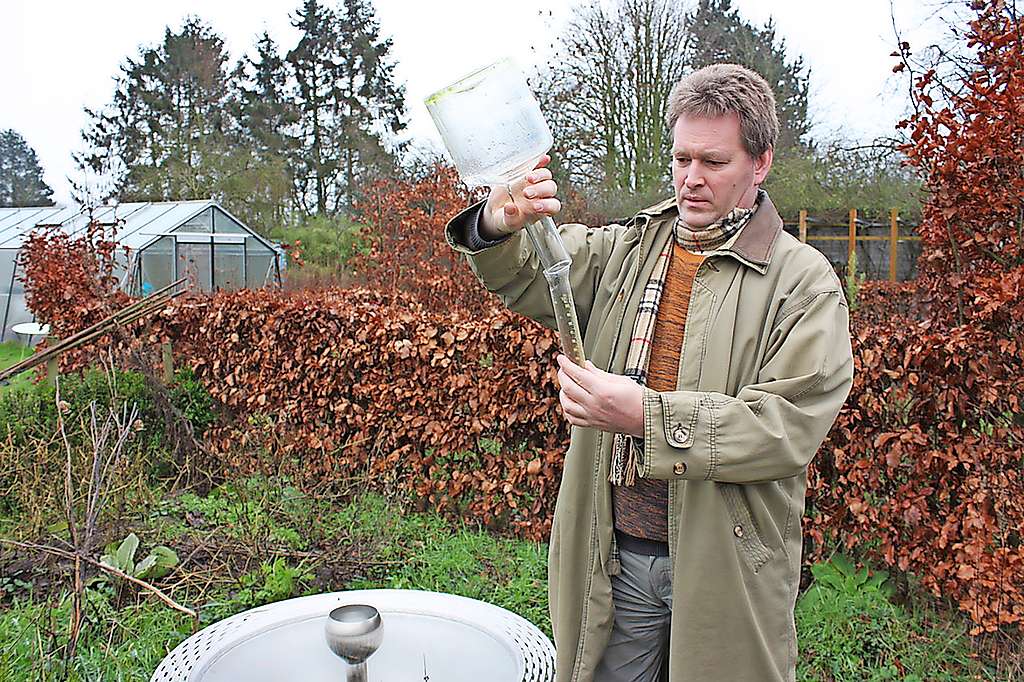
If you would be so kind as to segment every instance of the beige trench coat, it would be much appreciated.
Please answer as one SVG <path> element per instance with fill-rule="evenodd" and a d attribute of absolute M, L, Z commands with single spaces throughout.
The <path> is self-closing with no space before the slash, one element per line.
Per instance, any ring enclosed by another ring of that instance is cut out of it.
<path fill-rule="evenodd" d="M 799 580 L 807 465 L 832 425 L 851 387 L 853 370 L 847 305 L 839 280 L 823 254 L 785 233 L 776 209 L 767 197 L 730 247 L 710 253 L 697 272 L 690 300 L 676 391 L 644 391 L 644 454 L 640 475 L 669 481 L 669 547 L 673 565 L 673 608 L 670 639 L 670 682 L 766 682 L 794 680 L 797 652 L 793 615 Z M 555 511 L 549 554 L 549 592 L 559 682 L 591 680 L 607 642 L 614 618 L 609 575 L 615 574 L 612 504 L 608 478 L 612 434 L 573 426 Z M 572 257 L 571 280 L 587 358 L 609 372 L 622 374 L 639 299 L 678 213 L 673 199 L 641 212 L 626 225 L 592 228 L 570 223 L 558 228 Z M 496 246 L 472 253 L 461 240 L 479 205 L 454 218 L 446 231 L 451 247 L 467 255 L 474 273 L 510 308 L 554 329 L 553 311 L 546 283 L 527 237 L 520 232 Z"/>

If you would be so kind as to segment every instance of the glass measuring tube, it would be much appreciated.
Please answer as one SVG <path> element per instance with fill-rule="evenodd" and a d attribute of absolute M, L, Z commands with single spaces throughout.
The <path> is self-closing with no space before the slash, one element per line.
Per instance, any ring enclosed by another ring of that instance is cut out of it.
<path fill-rule="evenodd" d="M 574 362 L 582 367 L 585 361 L 582 338 L 569 277 L 571 258 L 552 219 L 548 216 L 544 216 L 539 220 L 526 226 L 524 230 L 529 237 L 541 263 L 544 275 L 548 283 L 562 352 Z"/>
<path fill-rule="evenodd" d="M 523 229 L 529 237 L 545 271 L 563 263 L 567 264 L 571 263 L 571 257 L 566 249 L 553 220 L 548 216 L 544 216 L 539 220 L 528 225 Z"/>
<path fill-rule="evenodd" d="M 569 278 L 570 261 L 562 261 L 544 270 L 544 275 L 549 285 L 555 317 L 560 339 L 560 345 L 563 353 L 576 364 L 582 367 L 585 362 L 582 335 L 576 313 L 574 300 Z"/>

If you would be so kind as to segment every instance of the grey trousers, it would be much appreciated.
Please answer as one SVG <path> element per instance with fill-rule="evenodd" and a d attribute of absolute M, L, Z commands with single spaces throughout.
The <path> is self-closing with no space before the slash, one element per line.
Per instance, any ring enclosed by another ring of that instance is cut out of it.
<path fill-rule="evenodd" d="M 614 608 L 613 628 L 608 645 L 595 673 L 594 682 L 656 682 L 667 680 L 669 639 L 672 599 L 672 567 L 670 557 L 657 557 L 634 553 L 620 548 L 621 570 L 619 575 L 611 577 Z"/>

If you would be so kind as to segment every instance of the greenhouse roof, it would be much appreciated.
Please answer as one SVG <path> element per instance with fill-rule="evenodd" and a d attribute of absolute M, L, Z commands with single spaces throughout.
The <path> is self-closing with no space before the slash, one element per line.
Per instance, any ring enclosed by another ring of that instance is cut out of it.
<path fill-rule="evenodd" d="M 139 250 L 156 240 L 161 235 L 171 232 L 212 205 L 227 213 L 215 200 L 195 201 L 122 203 L 93 209 L 92 217 L 102 224 L 115 227 L 114 241 L 130 250 Z M 82 235 L 90 221 L 88 211 L 80 207 L 54 207 L 0 208 L 0 249 L 19 249 L 36 227 L 59 225 L 63 231 L 70 235 Z M 244 223 L 234 218 L 243 228 Z"/>

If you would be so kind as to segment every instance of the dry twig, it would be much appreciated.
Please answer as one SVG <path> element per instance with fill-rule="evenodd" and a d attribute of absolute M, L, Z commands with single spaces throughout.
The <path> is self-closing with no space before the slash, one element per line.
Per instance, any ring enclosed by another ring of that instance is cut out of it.
<path fill-rule="evenodd" d="M 103 571 L 132 583 L 152 593 L 171 608 L 190 617 L 198 624 L 198 616 L 197 612 L 179 604 L 158 588 L 147 582 L 127 574 L 116 568 L 77 552 L 71 552 L 47 545 L 11 540 L 0 538 L 0 543 L 6 544 L 24 549 L 39 551 L 77 562 L 85 562 Z"/>

